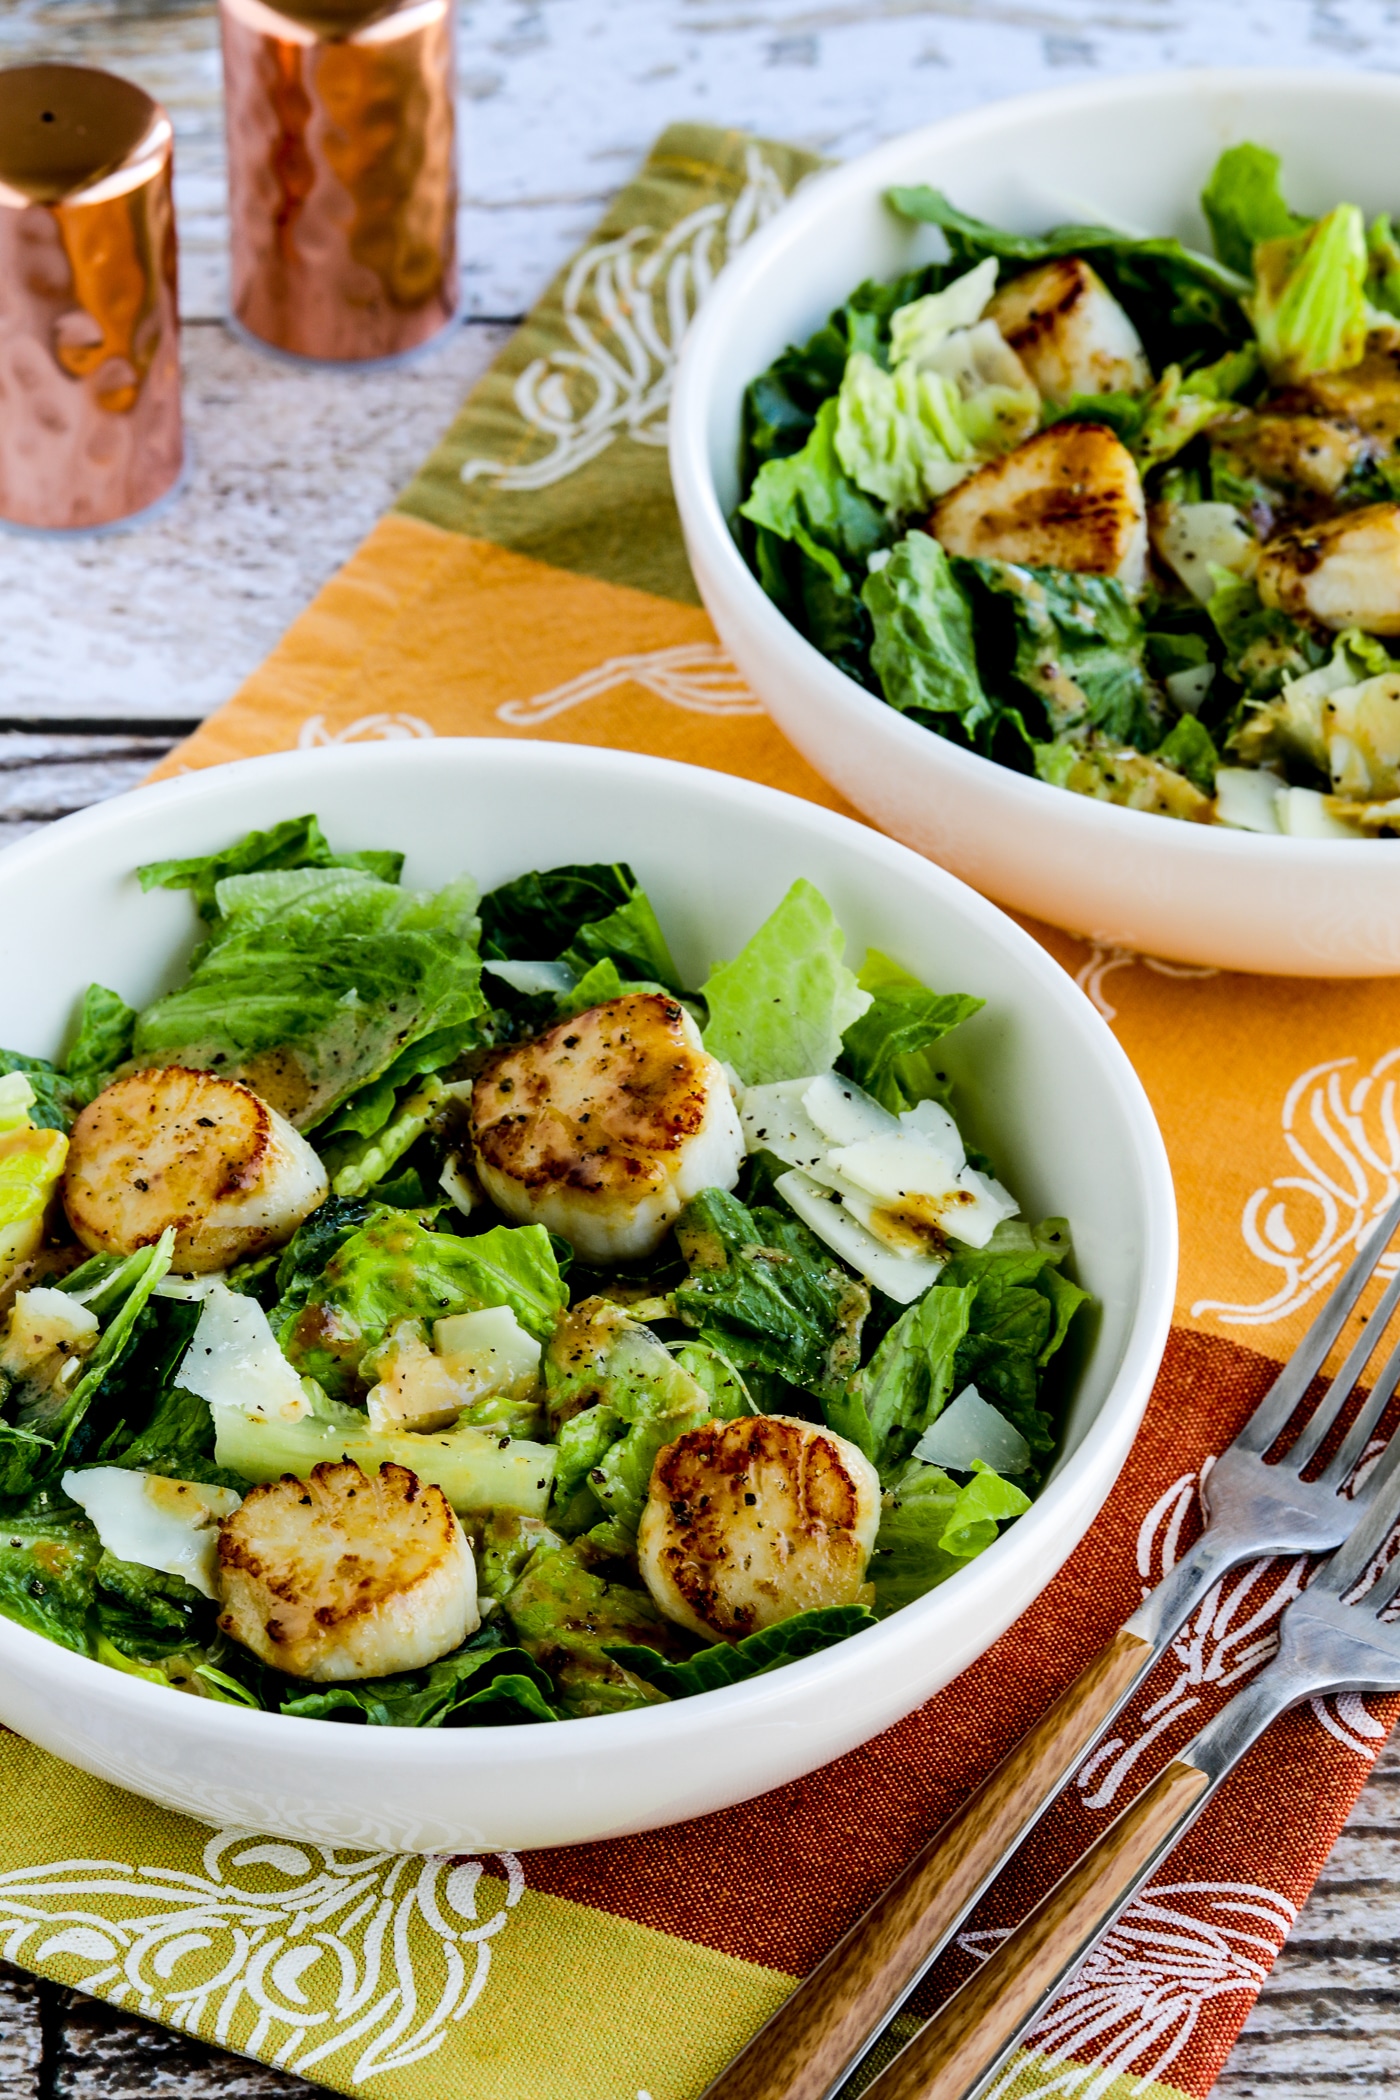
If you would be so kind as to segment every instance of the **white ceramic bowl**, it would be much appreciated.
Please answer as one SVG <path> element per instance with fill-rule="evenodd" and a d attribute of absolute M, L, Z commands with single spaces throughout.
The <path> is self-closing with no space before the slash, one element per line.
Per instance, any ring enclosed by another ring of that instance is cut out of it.
<path fill-rule="evenodd" d="M 896 712 L 823 659 L 767 598 L 741 558 L 726 522 L 739 498 L 737 462 L 742 392 L 788 342 L 802 342 L 864 277 L 889 277 L 940 252 L 939 235 L 899 219 L 882 201 L 890 185 L 931 183 L 969 212 L 1022 231 L 1095 218 L 1207 242 L 1196 197 L 1223 146 L 1252 138 L 1282 154 L 1286 192 L 1300 209 L 1321 211 L 1346 198 L 1372 212 L 1395 209 L 1400 193 L 1400 79 L 1330 72 L 1208 71 L 1109 80 L 985 107 L 897 139 L 811 182 L 725 269 L 691 332 L 681 361 L 671 419 L 671 469 L 693 571 L 721 639 L 788 738 L 875 822 L 1003 903 L 1095 938 L 1169 958 L 1241 969 L 1323 977 L 1400 973 L 1400 841 L 1298 841 L 1152 818 L 1054 789 L 963 750 Z"/>
<path fill-rule="evenodd" d="M 468 867 L 485 889 L 538 864 L 629 859 L 649 890 L 690 982 L 738 947 L 798 874 L 820 885 L 848 931 L 853 956 L 878 943 L 934 984 L 983 994 L 988 1008 L 949 1039 L 948 1062 L 977 1100 L 971 1134 L 992 1152 L 1027 1212 L 1070 1217 L 1080 1274 L 1103 1308 L 1075 1386 L 1062 1459 L 1032 1511 L 942 1589 L 834 1650 L 747 1684 L 624 1716 L 478 1731 L 383 1731 L 266 1715 L 163 1691 L 72 1654 L 0 1617 L 0 1721 L 79 1766 L 196 1817 L 324 1842 L 412 1850 L 525 1848 L 646 1828 L 738 1801 L 804 1773 L 892 1724 L 972 1661 L 1037 1595 L 1093 1521 L 1127 1454 L 1164 1347 L 1175 1281 L 1175 1218 L 1169 1170 L 1151 1111 L 1125 1056 L 1095 1011 L 1042 949 L 986 902 L 901 846 L 805 802 L 720 774 L 642 757 L 571 746 L 464 740 L 351 747 L 247 761 L 142 790 L 70 818 L 0 856 L 0 1043 L 47 1056 L 60 1051 L 81 988 L 96 978 L 142 1004 L 175 978 L 197 923 L 185 894 L 142 895 L 131 871 L 142 860 L 205 852 L 253 827 L 315 809 L 334 844 L 406 848 L 406 882 L 437 885 Z"/>

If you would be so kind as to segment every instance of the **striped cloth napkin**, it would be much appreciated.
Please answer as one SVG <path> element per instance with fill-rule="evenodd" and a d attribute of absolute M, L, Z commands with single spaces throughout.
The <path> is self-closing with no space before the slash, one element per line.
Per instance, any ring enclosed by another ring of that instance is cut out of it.
<path fill-rule="evenodd" d="M 1183 1252 L 1176 1325 L 1142 1434 L 1106 1511 L 1040 1601 L 975 1667 L 909 1719 L 845 1759 L 772 1795 L 686 1826 L 567 1851 L 430 1861 L 209 1830 L 64 1767 L 13 1736 L 0 1737 L 0 1954 L 31 1969 L 340 2090 L 401 2100 L 689 2100 L 1113 1630 L 1195 1534 L 1200 1473 L 1257 1399 L 1400 1172 L 1392 1073 L 1400 1058 L 1400 1007 L 1391 982 L 1297 984 L 1174 966 L 1032 927 L 1120 1034 L 1161 1118 L 1180 1194 Z M 678 330 L 721 264 L 814 164 L 790 148 L 699 126 L 675 127 L 501 357 L 411 488 L 233 702 L 172 757 L 167 772 L 285 748 L 392 737 L 530 736 L 641 749 L 748 776 L 844 808 L 778 735 L 717 645 L 685 565 L 664 455 L 668 391 Z M 1383 1741 L 1394 1703 L 1322 1700 L 1279 1723 L 1051 2010 L 996 2093 L 1204 2098 Z M 1067 1863 L 1271 1651 L 1275 1617 L 1299 1585 L 1300 1566 L 1278 1562 L 1238 1572 L 1207 1603 L 897 2024 L 902 2031 L 970 1971 Z"/>

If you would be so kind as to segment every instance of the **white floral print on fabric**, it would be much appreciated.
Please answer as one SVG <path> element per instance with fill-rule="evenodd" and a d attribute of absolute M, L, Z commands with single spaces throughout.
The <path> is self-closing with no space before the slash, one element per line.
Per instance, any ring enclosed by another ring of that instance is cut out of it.
<path fill-rule="evenodd" d="M 450 2024 L 468 2014 L 487 1984 L 492 1947 L 524 1891 L 524 1875 L 514 1854 L 496 1854 L 490 1879 L 481 1860 L 346 1851 L 265 1838 L 246 1830 L 222 1830 L 203 1848 L 203 1873 L 101 1860 L 69 1860 L 0 1874 L 0 1958 L 41 1968 L 61 1955 L 82 1963 L 81 1988 L 116 2005 L 303 2074 L 348 2047 L 360 2046 L 349 2077 L 356 2082 L 412 2064 L 440 2049 Z"/>
<path fill-rule="evenodd" d="M 1141 954 L 1134 950 L 1097 939 L 1091 945 L 1090 955 L 1075 974 L 1075 981 L 1106 1020 L 1111 1022 L 1117 1017 L 1117 1009 L 1110 1001 L 1105 990 L 1105 981 L 1114 972 L 1139 964 L 1159 975 L 1182 980 L 1211 978 L 1220 973 L 1214 966 L 1198 966 L 1179 963 Z"/>
<path fill-rule="evenodd" d="M 724 262 L 787 201 L 782 182 L 756 145 L 746 147 L 744 185 L 732 205 L 714 201 L 686 215 L 665 234 L 645 224 L 583 248 L 568 271 L 563 294 L 563 321 L 571 344 L 531 361 L 514 383 L 514 403 L 525 424 L 550 444 L 547 453 L 521 466 L 481 457 L 465 461 L 460 471 L 464 483 L 487 480 L 503 491 L 530 492 L 556 485 L 625 435 L 645 445 L 664 447 L 674 364 L 690 320 Z"/>
<path fill-rule="evenodd" d="M 727 654 L 715 644 L 683 644 L 655 651 L 614 657 L 564 683 L 532 697 L 504 702 L 496 709 L 497 719 L 514 726 L 533 727 L 633 683 L 659 699 L 682 710 L 717 716 L 760 716 L 765 710 Z"/>
<path fill-rule="evenodd" d="M 1168 1883 L 1145 1890 L 1106 1934 L 1027 2036 L 1026 2049 L 1035 2061 L 1035 2096 L 1062 2094 L 1069 2100 L 1106 2100 L 1116 2079 L 1163 2080 L 1190 2040 L 1208 2005 L 1222 1998 L 1257 1995 L 1280 1945 L 1297 1917 L 1296 1906 L 1272 1889 L 1247 1882 Z M 983 2100 L 1009 2100 L 1026 2062 L 1018 2055 L 989 2087 Z M 958 1944 L 984 1960 L 1006 1936 L 1005 1932 L 963 1934 Z"/>
<path fill-rule="evenodd" d="M 361 717 L 339 730 L 329 730 L 324 714 L 313 715 L 304 721 L 298 735 L 297 744 L 299 749 L 313 749 L 364 741 L 387 741 L 435 738 L 436 732 L 427 722 L 412 714 L 380 712 Z"/>
<path fill-rule="evenodd" d="M 1212 1316 L 1224 1325 L 1266 1326 L 1290 1316 L 1329 1287 L 1380 1215 L 1400 1191 L 1400 1119 L 1397 1115 L 1396 1080 L 1400 1050 L 1389 1050 L 1364 1072 L 1355 1057 L 1337 1057 L 1309 1068 L 1288 1089 L 1281 1116 L 1283 1142 L 1298 1171 L 1281 1174 L 1251 1194 L 1243 1210 L 1242 1233 L 1250 1252 L 1278 1278 L 1277 1289 L 1252 1304 L 1201 1299 L 1192 1306 L 1193 1317 Z M 1378 1263 L 1378 1277 L 1394 1276 L 1400 1256 L 1392 1251 Z"/>

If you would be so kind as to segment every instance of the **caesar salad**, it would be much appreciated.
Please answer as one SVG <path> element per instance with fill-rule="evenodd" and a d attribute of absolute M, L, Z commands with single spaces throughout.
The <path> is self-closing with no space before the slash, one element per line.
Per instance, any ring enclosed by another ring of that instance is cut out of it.
<path fill-rule="evenodd" d="M 1043 235 L 1011 232 L 971 217 L 931 187 L 892 189 L 891 210 L 941 231 L 947 257 L 892 281 L 863 283 L 806 344 L 788 348 L 745 394 L 737 536 L 763 589 L 827 659 L 912 720 L 996 762 L 1102 801 L 1167 817 L 1312 838 L 1359 839 L 1400 835 L 1400 611 L 1400 240 L 1385 214 L 1369 224 L 1350 202 L 1311 218 L 1286 202 L 1276 155 L 1247 142 L 1222 153 L 1200 198 L 1215 252 L 1104 225 L 1062 225 Z"/>
<path fill-rule="evenodd" d="M 939 1047 L 983 1002 L 925 984 L 873 948 L 853 972 L 836 915 L 810 882 L 796 881 L 738 953 L 688 989 L 649 897 L 625 863 L 529 871 L 481 896 L 468 876 L 433 892 L 404 888 L 399 853 L 335 850 L 311 815 L 281 822 L 204 856 L 143 866 L 142 886 L 188 892 L 201 935 L 177 984 L 140 1010 L 98 984 L 83 992 L 65 1058 L 0 1052 L 0 1613 L 95 1662 L 191 1696 L 317 1720 L 420 1727 L 539 1723 L 636 1709 L 734 1683 L 857 1634 L 954 1575 L 1029 1507 L 1053 1454 L 1065 1341 L 1083 1304 L 1064 1220 L 1028 1221 L 976 1146 Z"/>

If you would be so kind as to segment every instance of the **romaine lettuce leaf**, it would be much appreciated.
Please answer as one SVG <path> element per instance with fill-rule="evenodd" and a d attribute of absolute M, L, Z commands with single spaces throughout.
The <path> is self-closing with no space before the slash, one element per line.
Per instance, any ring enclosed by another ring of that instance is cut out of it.
<path fill-rule="evenodd" d="M 100 1290 L 87 1300 L 90 1308 L 105 1323 L 72 1388 L 48 1386 L 26 1376 L 13 1379 L 3 1397 L 7 1418 L 0 1426 L 0 1498 L 21 1497 L 53 1480 L 68 1460 L 83 1457 L 112 1427 L 104 1390 L 135 1342 L 138 1323 L 155 1287 L 169 1269 L 175 1238 L 171 1227 L 155 1245 L 140 1250 L 109 1273 Z M 91 1427 L 85 1420 L 94 1409 Z"/>
<path fill-rule="evenodd" d="M 612 1538 L 631 1540 L 647 1498 L 652 1469 L 660 1449 L 711 1417 L 706 1392 L 650 1329 L 610 1303 L 594 1297 L 577 1304 L 556 1329 L 544 1357 L 546 1403 L 552 1423 L 559 1424 L 554 1503 L 569 1530 L 569 1505 L 585 1481 L 600 1512 L 613 1522 Z"/>
<path fill-rule="evenodd" d="M 881 1522 L 869 1570 L 876 1586 L 876 1614 L 883 1618 L 928 1592 L 995 1541 L 1000 1524 L 1021 1515 L 1031 1504 L 1025 1492 L 981 1465 L 961 1488 L 941 1469 L 912 1459 L 884 1500 Z"/>
<path fill-rule="evenodd" d="M 922 718 L 956 717 L 969 741 L 998 712 L 983 688 L 978 668 L 970 602 L 940 544 L 924 531 L 912 531 L 896 544 L 887 562 L 867 576 L 861 595 L 875 628 L 870 660 L 887 702 L 898 710 Z"/>
<path fill-rule="evenodd" d="M 0 1531 L 0 1612 L 62 1646 L 83 1654 L 93 1652 L 89 1614 L 95 1593 L 95 1571 L 103 1552 L 94 1525 L 66 1498 L 52 1491 L 33 1496 L 25 1506 L 6 1515 Z"/>
<path fill-rule="evenodd" d="M 137 1023 L 132 1051 L 138 1058 L 208 1068 L 246 1079 L 303 1129 L 313 1129 L 353 1095 L 391 1070 L 402 1079 L 426 1042 L 436 1064 L 474 1044 L 486 1005 L 479 986 L 474 885 L 466 877 L 435 893 L 408 892 L 355 869 L 314 868 L 223 877 L 214 889 L 218 916 L 206 942 L 195 952 L 187 984 L 146 1008 Z"/>
<path fill-rule="evenodd" d="M 136 870 L 143 889 L 189 889 L 200 916 L 211 923 L 219 917 L 216 888 L 224 877 L 262 872 L 319 868 L 355 868 L 393 885 L 400 879 L 404 858 L 402 853 L 372 850 L 345 854 L 333 853 L 314 814 L 284 821 L 264 832 L 252 831 L 231 846 L 209 855 L 150 863 Z"/>
<path fill-rule="evenodd" d="M 691 1696 L 752 1678 L 819 1652 L 876 1624 L 876 1615 L 863 1605 L 823 1607 L 800 1613 L 774 1626 L 746 1636 L 734 1644 L 724 1643 L 702 1650 L 682 1661 L 670 1663 L 651 1648 L 613 1644 L 608 1655 L 672 1699 Z"/>
<path fill-rule="evenodd" d="M 834 398 L 823 404 L 800 452 L 768 461 L 760 470 L 738 514 L 754 530 L 753 563 L 765 591 L 820 651 L 862 683 L 869 682 L 870 621 L 859 596 L 869 555 L 893 537 L 883 509 L 860 490 L 843 469 L 836 448 L 838 405 Z"/>
<path fill-rule="evenodd" d="M 609 1656 L 610 1646 L 639 1646 L 673 1657 L 690 1644 L 664 1619 L 646 1593 L 606 1579 L 594 1566 L 595 1557 L 585 1541 L 569 1545 L 547 1540 L 537 1548 L 503 1603 L 504 1614 L 521 1646 L 548 1671 L 555 1685 L 555 1703 L 570 1718 L 619 1711 L 659 1702 L 666 1696 Z"/>
<path fill-rule="evenodd" d="M 95 983 L 84 994 L 79 1017 L 78 1032 L 65 1060 L 65 1076 L 84 1102 L 91 1099 L 109 1083 L 116 1068 L 130 1057 L 137 1014 L 115 993 Z"/>
<path fill-rule="evenodd" d="M 841 1393 L 859 1360 L 860 1333 L 870 1304 L 867 1288 L 847 1274 L 811 1232 L 788 1211 L 764 1207 L 750 1210 L 726 1192 L 710 1189 L 692 1201 L 677 1222 L 677 1237 L 690 1272 L 671 1294 L 677 1313 L 740 1372 L 765 1411 L 773 1411 L 787 1385 L 821 1395 Z M 777 1392 L 764 1394 L 765 1375 L 779 1382 Z"/>
<path fill-rule="evenodd" d="M 934 992 L 877 950 L 868 950 L 857 981 L 872 997 L 871 1006 L 844 1033 L 839 1068 L 891 1113 L 899 1114 L 927 1098 L 946 1100 L 949 1085 L 932 1054 L 933 1045 L 980 1010 L 985 1002 L 972 994 Z"/>
<path fill-rule="evenodd" d="M 379 1206 L 370 1198 L 346 1199 L 331 1196 L 309 1215 L 280 1254 L 275 1273 L 275 1296 L 269 1314 L 275 1332 L 305 1305 L 332 1256 L 377 1213 Z"/>
<path fill-rule="evenodd" d="M 937 1287 L 974 1286 L 967 1332 L 958 1345 L 954 1361 L 954 1390 L 971 1383 L 1013 1423 L 1041 1459 L 1054 1448 L 1054 1423 L 1038 1402 L 1043 1371 L 1063 1342 L 1073 1316 L 1089 1296 L 1079 1285 L 1057 1273 L 1071 1250 L 1066 1221 L 1050 1219 L 1033 1228 L 1016 1219 L 999 1225 L 985 1249 L 955 1248 Z"/>
<path fill-rule="evenodd" d="M 1117 579 L 992 561 L 958 559 L 953 565 L 959 580 L 970 587 L 984 645 L 1009 660 L 1010 671 L 1042 705 L 1053 739 L 1097 729 L 1124 744 L 1149 752 L 1160 740 L 1162 729 L 1143 666 L 1144 628 L 1140 614 Z"/>
<path fill-rule="evenodd" d="M 1263 146 L 1246 142 L 1227 148 L 1218 159 L 1200 198 L 1218 258 L 1229 268 L 1247 277 L 1252 272 L 1254 249 L 1260 243 L 1302 232 L 1311 222 L 1291 210 L 1283 197 L 1279 180 L 1281 164 L 1278 156 Z"/>
<path fill-rule="evenodd" d="M 152 1663 L 174 1654 L 202 1648 L 215 1631 L 216 1608 L 183 1578 L 120 1559 L 104 1550 L 95 1570 L 95 1633 L 127 1657 Z"/>
<path fill-rule="evenodd" d="M 335 1248 L 324 1269 L 306 1291 L 299 1309 L 281 1317 L 277 1332 L 283 1350 L 299 1373 L 316 1378 L 333 1399 L 352 1399 L 363 1389 L 358 1366 L 365 1355 L 384 1341 L 391 1326 L 402 1320 L 429 1320 L 483 1307 L 507 1305 L 530 1334 L 546 1342 L 568 1300 L 549 1235 L 543 1226 L 497 1227 L 470 1238 L 429 1231 L 407 1212 L 382 1211 Z"/>
<path fill-rule="evenodd" d="M 934 263 L 890 281 L 866 280 L 804 345 L 788 347 L 746 390 L 743 415 L 742 471 L 746 486 L 766 461 L 799 452 L 809 435 L 821 404 L 838 391 L 850 355 L 858 349 L 886 362 L 893 314 L 941 287 L 949 273 L 943 264 Z"/>
<path fill-rule="evenodd" d="M 948 491 L 965 475 L 973 455 L 972 442 L 964 430 L 957 387 L 940 373 L 920 371 L 910 359 L 889 372 L 865 352 L 857 351 L 849 359 L 837 400 L 835 451 L 841 467 L 857 487 L 896 513 L 910 513 Z M 785 464 L 764 470 L 771 478 L 786 472 Z"/>
<path fill-rule="evenodd" d="M 552 1687 L 547 1673 L 522 1648 L 504 1645 L 495 1629 L 485 1628 L 458 1650 L 423 1669 L 326 1687 L 299 1689 L 290 1683 L 278 1710 L 287 1715 L 375 1726 L 425 1728 L 503 1725 L 552 1721 L 562 1717 L 551 1703 Z"/>
<path fill-rule="evenodd" d="M 736 958 L 715 968 L 702 991 L 710 1014 L 704 1042 L 713 1055 L 733 1066 L 746 1086 L 825 1073 L 839 1056 L 843 1034 L 869 1009 L 871 998 L 844 963 L 845 935 L 828 903 L 810 882 L 801 877 Z"/>
<path fill-rule="evenodd" d="M 968 1332 L 976 1290 L 974 1285 L 948 1286 L 940 1280 L 903 1313 L 883 1337 L 870 1361 L 853 1375 L 843 1395 L 826 1405 L 827 1424 L 856 1443 L 881 1470 L 902 1459 L 944 1408 L 953 1391 L 958 1350 Z"/>
<path fill-rule="evenodd" d="M 1343 203 L 1301 233 L 1263 242 L 1254 253 L 1255 287 L 1245 303 L 1269 374 L 1276 383 L 1296 384 L 1315 374 L 1341 370 L 1359 362 L 1365 353 L 1369 321 L 1366 287 L 1369 262 L 1363 217 L 1358 207 Z"/>

